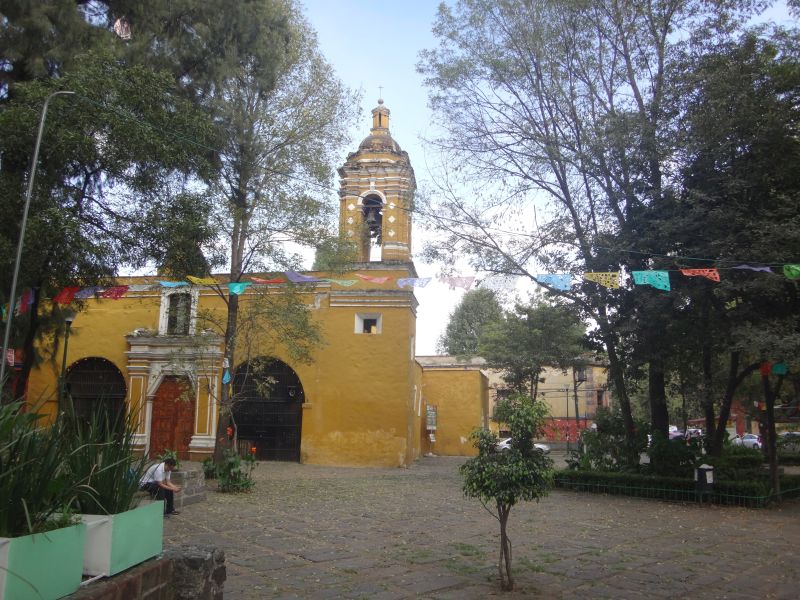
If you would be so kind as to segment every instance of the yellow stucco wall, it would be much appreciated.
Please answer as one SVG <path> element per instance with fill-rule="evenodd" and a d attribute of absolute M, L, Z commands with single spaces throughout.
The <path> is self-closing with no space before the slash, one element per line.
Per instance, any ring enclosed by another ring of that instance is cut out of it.
<path fill-rule="evenodd" d="M 437 429 L 435 435 L 436 442 L 429 444 L 429 451 L 439 455 L 462 456 L 475 456 L 477 452 L 468 438 L 471 431 L 477 427 L 484 427 L 488 425 L 488 385 L 486 376 L 478 369 L 423 369 L 423 371 L 423 397 L 426 404 L 437 406 Z"/>
<path fill-rule="evenodd" d="M 305 393 L 305 404 L 302 411 L 301 461 L 313 464 L 406 466 L 420 455 L 420 421 L 423 414 L 421 369 L 414 360 L 412 342 L 416 332 L 415 302 L 412 291 L 397 289 L 394 278 L 413 276 L 405 266 L 392 268 L 361 270 L 374 277 L 391 276 L 390 281 L 380 284 L 363 281 L 347 288 L 328 283 L 304 286 L 304 302 L 312 307 L 313 318 L 322 325 L 325 342 L 315 353 L 313 364 L 300 364 L 292 360 L 281 343 L 265 335 L 248 357 L 241 348 L 235 364 L 256 356 L 271 356 L 286 362 L 298 374 Z M 72 326 L 67 359 L 68 366 L 83 357 L 100 357 L 109 360 L 119 368 L 127 384 L 129 407 L 140 408 L 144 405 L 149 384 L 146 362 L 129 364 L 127 335 L 137 328 L 158 329 L 161 291 L 157 286 L 153 291 L 130 294 L 119 300 L 89 299 Z M 214 398 L 219 396 L 221 363 L 199 378 L 196 394 L 197 412 L 194 425 L 195 434 L 213 436 L 216 416 L 212 410 Z M 45 398 L 45 411 L 54 416 L 58 376 L 61 362 L 43 363 L 32 372 L 28 390 L 29 402 Z M 355 333 L 357 313 L 380 314 L 382 321 L 380 334 Z M 203 288 L 199 297 L 198 310 L 221 315 L 226 307 L 221 299 L 208 288 Z M 242 306 L 256 292 L 241 296 Z M 140 433 L 145 434 L 145 419 L 142 413 Z M 127 283 L 141 283 L 145 280 L 131 278 Z M 340 274 L 334 277 L 349 279 L 352 275 Z M 270 288 L 273 293 L 281 293 L 277 285 Z"/>

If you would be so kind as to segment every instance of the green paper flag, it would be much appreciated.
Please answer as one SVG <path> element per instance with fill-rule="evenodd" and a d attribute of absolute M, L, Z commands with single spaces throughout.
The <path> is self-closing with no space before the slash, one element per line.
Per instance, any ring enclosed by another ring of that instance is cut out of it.
<path fill-rule="evenodd" d="M 784 274 L 788 279 L 795 280 L 800 279 L 800 264 L 784 264 L 783 269 Z"/>

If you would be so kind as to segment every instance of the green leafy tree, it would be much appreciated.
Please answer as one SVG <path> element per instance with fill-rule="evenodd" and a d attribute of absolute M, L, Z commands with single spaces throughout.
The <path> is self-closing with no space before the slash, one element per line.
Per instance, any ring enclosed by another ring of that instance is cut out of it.
<path fill-rule="evenodd" d="M 54 98 L 44 133 L 32 197 L 18 288 L 31 287 L 39 292 L 29 313 L 17 322 L 11 337 L 11 346 L 24 349 L 25 362 L 17 389 L 24 391 L 27 374 L 38 359 L 35 342 L 51 335 L 60 324 L 60 313 L 42 310 L 38 300 L 41 295 L 54 295 L 64 284 L 103 285 L 122 267 L 143 265 L 152 256 L 163 255 L 185 224 L 178 221 L 164 221 L 158 229 L 142 228 L 142 222 L 156 221 L 182 198 L 179 194 L 190 176 L 207 168 L 204 159 L 166 132 L 182 131 L 202 140 L 208 132 L 206 122 L 185 99 L 175 96 L 172 78 L 142 66 L 126 66 L 115 59 L 109 51 L 94 49 L 72 59 L 72 70 L 55 79 L 13 83 L 11 98 L 0 104 L 0 158 L 0 207 L 8 217 L 0 222 L 0 301 L 7 302 L 31 157 L 43 100 L 56 89 L 74 90 L 75 96 Z M 201 245 L 208 237 L 208 229 L 191 232 Z"/>
<path fill-rule="evenodd" d="M 468 255 L 477 268 L 535 278 L 538 271 L 575 274 L 651 268 L 653 255 L 664 251 L 658 247 L 630 246 L 640 226 L 640 215 L 649 205 L 670 193 L 679 129 L 672 106 L 665 101 L 686 66 L 679 59 L 685 53 L 702 53 L 737 30 L 754 8 L 750 2 L 705 3 L 700 1 L 666 0 L 650 3 L 463 0 L 441 6 L 434 27 L 439 47 L 422 53 L 419 68 L 427 77 L 433 109 L 440 113 L 444 134 L 432 143 L 448 153 L 448 161 L 463 181 L 479 191 L 466 200 L 449 188 L 443 188 L 432 218 L 439 233 L 431 251 L 443 258 Z M 636 314 L 625 325 L 647 328 L 647 340 L 658 340 L 664 323 L 654 317 L 668 311 L 668 300 L 649 290 L 620 291 L 585 281 L 565 289 L 544 286 L 598 324 L 593 335 L 604 348 L 609 364 L 609 375 L 626 424 L 631 460 L 635 463 L 633 415 L 625 372 L 631 354 L 637 351 L 648 373 L 650 410 L 655 426 L 666 432 L 665 371 L 669 346 L 630 347 L 619 324 L 620 314 Z"/>
<path fill-rule="evenodd" d="M 571 308 L 560 304 L 534 303 L 527 305 L 517 304 L 512 312 L 506 313 L 502 321 L 488 324 L 480 341 L 479 351 L 490 366 L 503 370 L 503 378 L 515 392 L 527 394 L 535 400 L 537 396 L 541 375 L 546 367 L 569 368 L 579 361 L 581 353 L 585 351 L 585 326 Z"/>
<path fill-rule="evenodd" d="M 330 206 L 323 194 L 332 187 L 333 165 L 338 150 L 347 141 L 346 132 L 354 115 L 354 95 L 342 85 L 317 49 L 315 36 L 293 2 L 261 2 L 272 9 L 264 16 L 271 19 L 275 10 L 283 15 L 286 26 L 283 51 L 270 69 L 263 62 L 274 59 L 271 46 L 264 57 L 261 37 L 257 36 L 259 14 L 248 15 L 250 20 L 235 23 L 241 29 L 226 50 L 239 56 L 237 65 L 222 73 L 214 85 L 208 108 L 218 126 L 220 140 L 219 169 L 208 186 L 215 203 L 214 221 L 226 240 L 230 282 L 239 282 L 244 273 L 296 268 L 300 258 L 288 251 L 289 243 L 314 246 L 329 238 Z M 241 364 L 243 356 L 238 352 L 240 296 L 220 293 L 227 308 L 226 321 L 222 328 L 224 357 L 231 366 Z M 227 438 L 225 432 L 233 400 L 228 386 L 224 386 L 220 400 L 221 415 L 217 439 L 216 460 L 221 462 Z M 292 337 L 315 338 L 303 330 L 294 330 Z"/>
<path fill-rule="evenodd" d="M 464 480 L 463 490 L 466 496 L 479 499 L 485 508 L 498 519 L 500 526 L 500 551 L 498 570 L 502 590 L 513 590 L 514 584 L 512 572 L 512 547 L 508 532 L 508 521 L 511 509 L 520 501 L 538 500 L 547 494 L 553 483 L 553 464 L 551 459 L 534 446 L 534 440 L 541 432 L 547 416 L 547 407 L 542 403 L 536 403 L 530 397 L 520 394 L 500 402 L 498 408 L 511 433 L 511 446 L 501 452 L 497 448 L 498 438 L 491 430 L 477 429 L 470 436 L 479 454 L 459 467 Z M 490 507 L 494 505 L 495 513 Z"/>
<path fill-rule="evenodd" d="M 480 339 L 487 326 L 501 321 L 503 317 L 503 310 L 494 291 L 483 288 L 477 288 L 466 293 L 450 315 L 445 331 L 438 342 L 439 350 L 449 355 L 462 356 L 478 355 Z"/>

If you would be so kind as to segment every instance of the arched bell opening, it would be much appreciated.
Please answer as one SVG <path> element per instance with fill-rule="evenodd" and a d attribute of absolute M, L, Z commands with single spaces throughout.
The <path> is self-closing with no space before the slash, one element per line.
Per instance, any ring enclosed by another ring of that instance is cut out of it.
<path fill-rule="evenodd" d="M 71 364 L 66 372 L 64 385 L 65 399 L 72 402 L 72 407 L 77 417 L 85 422 L 89 422 L 95 417 L 107 418 L 109 423 L 121 425 L 125 407 L 125 401 L 127 390 L 124 377 L 118 368 L 109 360 L 98 357 L 88 357 Z"/>
<path fill-rule="evenodd" d="M 383 230 L 383 202 L 379 196 L 372 195 L 364 198 L 362 205 L 362 211 L 364 227 L 362 234 L 362 255 L 372 261 L 380 261 L 382 257 L 381 254 Z"/>
<path fill-rule="evenodd" d="M 291 367 L 282 361 L 271 357 L 258 357 L 242 364 L 236 370 L 233 381 L 233 405 L 232 410 L 241 452 L 250 452 L 254 447 L 256 458 L 264 460 L 300 461 L 302 410 L 304 392 L 299 377 Z"/>

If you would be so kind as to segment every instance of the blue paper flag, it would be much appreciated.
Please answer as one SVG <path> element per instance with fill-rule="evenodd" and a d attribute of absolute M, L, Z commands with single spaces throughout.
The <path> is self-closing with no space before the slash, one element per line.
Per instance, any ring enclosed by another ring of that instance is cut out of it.
<path fill-rule="evenodd" d="M 226 369 L 222 379 L 222 383 L 225 384 L 231 383 L 230 382 L 232 378 L 229 370 L 227 369 Z"/>
<path fill-rule="evenodd" d="M 235 295 L 239 295 L 243 293 L 251 284 L 251 282 L 232 282 L 228 284 L 229 292 Z"/>
<path fill-rule="evenodd" d="M 572 278 L 571 274 L 567 273 L 561 274 L 538 274 L 535 279 L 541 283 L 542 283 L 561 291 L 569 291 L 571 286 Z"/>
<path fill-rule="evenodd" d="M 655 288 L 667 291 L 671 290 L 669 275 L 668 271 L 650 271 L 632 271 L 633 280 L 636 285 L 649 285 Z"/>

